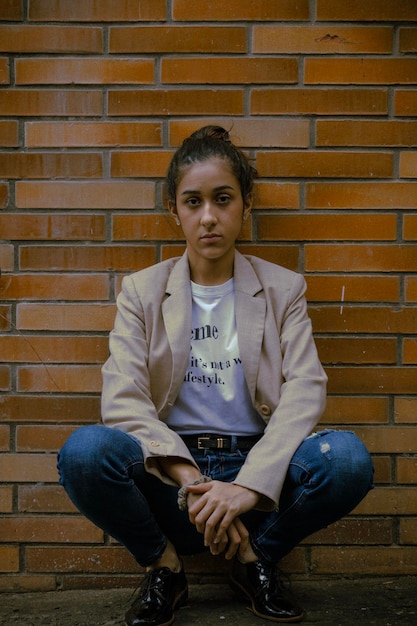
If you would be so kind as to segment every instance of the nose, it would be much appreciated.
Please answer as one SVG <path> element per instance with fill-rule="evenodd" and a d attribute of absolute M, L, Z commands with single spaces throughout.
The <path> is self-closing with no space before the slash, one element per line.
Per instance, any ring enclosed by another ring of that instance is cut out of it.
<path fill-rule="evenodd" d="M 201 219 L 200 221 L 203 226 L 208 227 L 216 223 L 217 223 L 217 219 L 216 215 L 215 208 L 211 202 L 208 201 L 204 203 L 202 208 Z"/>

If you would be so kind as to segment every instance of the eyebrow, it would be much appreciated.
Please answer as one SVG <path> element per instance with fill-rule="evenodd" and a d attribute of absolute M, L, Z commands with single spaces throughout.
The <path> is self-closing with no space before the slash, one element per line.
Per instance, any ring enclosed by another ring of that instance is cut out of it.
<path fill-rule="evenodd" d="M 228 185 L 222 185 L 215 188 L 214 189 L 215 192 L 217 192 L 230 189 L 230 190 L 234 190 L 236 189 L 232 186 Z M 201 190 L 184 190 L 181 194 L 181 196 L 192 194 L 199 194 Z"/>

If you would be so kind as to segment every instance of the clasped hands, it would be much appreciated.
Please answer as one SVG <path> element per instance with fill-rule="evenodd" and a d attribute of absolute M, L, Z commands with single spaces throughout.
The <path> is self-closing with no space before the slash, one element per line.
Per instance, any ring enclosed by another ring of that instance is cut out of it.
<path fill-rule="evenodd" d="M 187 486 L 188 496 L 187 500 L 190 521 L 195 525 L 198 531 L 204 535 L 204 545 L 210 549 L 211 554 L 216 555 L 224 553 L 226 559 L 232 559 L 236 553 L 243 557 L 247 551 L 251 551 L 248 531 L 238 516 L 254 508 L 260 499 L 259 493 L 238 485 L 214 480 L 207 483 Z"/>

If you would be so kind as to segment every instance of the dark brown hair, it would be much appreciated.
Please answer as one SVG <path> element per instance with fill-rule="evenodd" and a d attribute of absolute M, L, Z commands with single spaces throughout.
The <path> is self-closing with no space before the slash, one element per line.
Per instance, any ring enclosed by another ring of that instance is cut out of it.
<path fill-rule="evenodd" d="M 172 158 L 166 177 L 168 199 L 175 207 L 176 201 L 176 191 L 184 169 L 195 163 L 204 161 L 211 158 L 219 158 L 228 162 L 234 175 L 239 182 L 243 200 L 245 200 L 252 190 L 254 181 L 257 176 L 257 172 L 243 152 L 232 143 L 228 131 L 219 126 L 206 126 L 191 134 L 182 144 Z"/>

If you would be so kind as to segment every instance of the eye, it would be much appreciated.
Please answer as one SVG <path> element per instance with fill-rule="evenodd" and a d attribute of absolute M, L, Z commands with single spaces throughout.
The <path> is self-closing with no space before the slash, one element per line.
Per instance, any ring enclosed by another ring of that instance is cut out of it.
<path fill-rule="evenodd" d="M 187 206 L 194 208 L 198 206 L 200 203 L 200 199 L 196 197 L 188 197 L 186 201 Z"/>
<path fill-rule="evenodd" d="M 217 202 L 220 204 L 225 204 L 229 202 L 230 200 L 230 196 L 227 194 L 221 193 L 217 198 Z"/>

